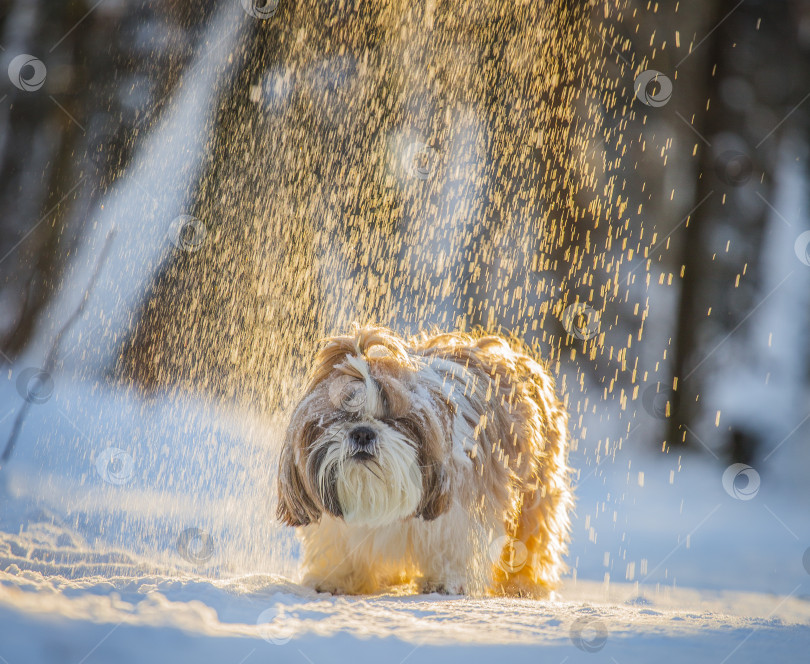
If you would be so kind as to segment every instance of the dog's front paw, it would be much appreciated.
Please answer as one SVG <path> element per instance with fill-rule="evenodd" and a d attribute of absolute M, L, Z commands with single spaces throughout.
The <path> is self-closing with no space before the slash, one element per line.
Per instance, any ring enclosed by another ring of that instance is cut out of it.
<path fill-rule="evenodd" d="M 464 587 L 462 583 L 456 583 L 443 581 L 429 580 L 424 580 L 421 584 L 420 589 L 422 594 L 429 594 L 436 593 L 444 595 L 464 595 Z"/>
<path fill-rule="evenodd" d="M 319 593 L 328 593 L 334 595 L 346 594 L 344 585 L 338 579 L 334 579 L 319 577 L 315 577 L 311 575 L 306 575 L 302 581 L 302 584 L 314 590 Z"/>
<path fill-rule="evenodd" d="M 373 594 L 380 591 L 380 587 L 377 579 L 370 575 L 351 575 L 346 577 L 336 578 L 305 578 L 303 583 L 320 593 L 328 593 L 332 595 L 354 595 Z"/>
<path fill-rule="evenodd" d="M 311 586 L 317 593 L 324 593 L 334 595 L 346 594 L 345 592 L 341 592 L 340 588 L 333 584 L 318 584 Z"/>

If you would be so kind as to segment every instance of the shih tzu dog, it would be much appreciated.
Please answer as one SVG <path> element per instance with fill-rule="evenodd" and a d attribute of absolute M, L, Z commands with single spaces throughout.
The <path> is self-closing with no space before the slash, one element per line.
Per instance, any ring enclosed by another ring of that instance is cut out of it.
<path fill-rule="evenodd" d="M 572 501 L 566 445 L 566 413 L 555 393 L 554 381 L 547 371 L 514 343 L 497 336 L 472 336 L 454 333 L 404 340 L 383 327 L 356 327 L 351 335 L 326 339 L 303 397 L 293 412 L 279 460 L 278 518 L 287 525 L 300 526 L 305 583 L 323 592 L 364 595 L 407 583 L 423 592 L 514 595 L 547 598 L 563 573 Z"/>

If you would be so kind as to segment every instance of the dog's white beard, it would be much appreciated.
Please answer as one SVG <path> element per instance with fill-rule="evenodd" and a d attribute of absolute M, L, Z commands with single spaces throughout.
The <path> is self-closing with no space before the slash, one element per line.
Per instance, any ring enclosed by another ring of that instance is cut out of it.
<path fill-rule="evenodd" d="M 374 526 L 384 525 L 413 515 L 418 507 L 422 494 L 422 477 L 415 450 L 396 431 L 388 430 L 379 434 L 377 461 L 359 462 L 345 456 L 345 451 L 336 446 L 335 454 L 330 450 L 319 473 L 319 482 L 329 476 L 330 466 L 336 464 L 335 480 L 337 497 L 346 523 Z"/>

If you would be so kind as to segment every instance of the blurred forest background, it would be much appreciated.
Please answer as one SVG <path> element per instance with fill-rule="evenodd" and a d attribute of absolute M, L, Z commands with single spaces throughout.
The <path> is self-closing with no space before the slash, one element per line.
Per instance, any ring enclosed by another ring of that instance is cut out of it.
<path fill-rule="evenodd" d="M 134 165 L 163 120 L 193 86 L 188 74 L 219 38 L 233 40 L 214 87 L 196 92 L 213 98 L 213 120 L 198 127 L 203 160 L 183 182 L 183 208 L 192 222 L 178 230 L 177 249 L 162 256 L 123 329 L 99 328 L 118 348 L 106 375 L 145 390 L 189 389 L 267 409 L 286 406 L 319 337 L 359 317 L 409 332 L 432 326 L 498 329 L 519 335 L 551 361 L 569 398 L 574 429 L 587 411 L 611 419 L 626 436 L 641 425 L 652 448 L 680 447 L 726 460 L 753 463 L 805 425 L 810 383 L 810 347 L 805 339 L 810 309 L 810 260 L 807 253 L 807 149 L 810 102 L 810 2 L 762 0 L 567 2 L 406 2 L 183 0 L 1 0 L 0 9 L 0 349 L 4 363 L 24 356 L 64 285 L 64 275 L 114 193 L 128 188 L 143 200 L 142 228 L 173 222 L 160 191 L 138 179 Z M 43 62 L 48 72 L 37 89 L 37 69 L 14 59 L 22 53 Z"/>

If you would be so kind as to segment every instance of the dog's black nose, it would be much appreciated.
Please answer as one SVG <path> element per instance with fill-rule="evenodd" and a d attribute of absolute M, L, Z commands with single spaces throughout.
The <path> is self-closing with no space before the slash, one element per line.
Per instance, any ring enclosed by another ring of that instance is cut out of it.
<path fill-rule="evenodd" d="M 361 450 L 364 450 L 373 446 L 377 438 L 375 431 L 369 427 L 365 426 L 355 427 L 350 433 L 349 437 L 352 443 Z"/>

